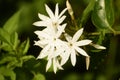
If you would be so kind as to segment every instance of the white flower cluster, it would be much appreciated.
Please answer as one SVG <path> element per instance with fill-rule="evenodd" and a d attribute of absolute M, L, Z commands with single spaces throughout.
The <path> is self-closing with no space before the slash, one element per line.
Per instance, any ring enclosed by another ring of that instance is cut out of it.
<path fill-rule="evenodd" d="M 39 31 L 35 31 L 35 34 L 38 35 L 39 40 L 37 41 L 35 41 L 35 45 L 36 45 L 42 48 L 42 49 L 38 57 L 36 58 L 39 59 L 47 58 L 48 62 L 47 61 L 46 71 L 48 71 L 48 70 L 52 65 L 53 67 L 54 73 L 56 73 L 57 69 L 59 69 L 63 70 L 62 66 L 67 62 L 70 57 L 71 61 L 71 62 L 74 67 L 76 63 L 76 54 L 78 54 L 78 53 L 84 56 L 89 57 L 89 55 L 81 48 L 79 47 L 84 46 L 89 44 L 93 41 L 87 39 L 85 40 L 80 40 L 80 41 L 78 40 L 82 34 L 83 32 L 83 28 L 79 29 L 74 35 L 72 38 L 69 34 L 68 35 L 65 31 L 66 24 L 67 23 L 63 24 L 62 23 L 66 17 L 65 15 L 62 15 L 66 12 L 67 8 L 65 8 L 59 15 L 59 11 L 58 4 L 56 4 L 55 11 L 55 13 L 53 13 L 51 9 L 46 5 L 45 6 L 47 12 L 49 16 L 49 17 L 39 13 L 38 15 L 41 20 L 42 21 L 38 21 L 34 23 L 33 24 L 33 25 L 41 27 L 46 27 L 43 30 Z M 61 40 L 60 37 L 62 34 L 63 32 L 64 34 L 64 35 L 66 39 L 67 40 Z"/>

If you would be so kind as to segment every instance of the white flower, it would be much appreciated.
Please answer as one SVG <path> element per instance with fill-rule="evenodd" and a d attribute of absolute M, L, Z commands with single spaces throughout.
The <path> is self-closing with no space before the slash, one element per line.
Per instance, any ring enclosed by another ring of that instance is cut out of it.
<path fill-rule="evenodd" d="M 64 51 L 64 46 L 66 46 L 66 44 L 64 43 L 65 42 L 60 39 L 59 38 L 62 33 L 62 32 L 64 29 L 66 25 L 64 25 L 60 27 L 62 28 L 56 33 L 54 31 L 50 31 L 50 29 L 47 28 L 42 31 L 35 31 L 35 32 L 38 36 L 40 40 L 36 41 L 35 40 L 35 45 L 40 46 L 42 48 L 43 48 L 41 52 L 40 51 L 40 55 L 36 58 L 40 59 L 46 57 L 51 58 L 57 56 L 62 52 Z M 48 31 L 48 29 L 49 30 L 49 34 Z"/>
<path fill-rule="evenodd" d="M 66 39 L 68 41 L 67 44 L 68 44 L 68 51 L 65 52 L 67 53 L 67 56 L 62 56 L 63 60 L 61 61 L 61 65 L 64 64 L 67 60 L 69 56 L 70 56 L 72 65 L 75 66 L 76 63 L 76 55 L 78 53 L 82 55 L 88 57 L 89 55 L 82 48 L 79 47 L 84 46 L 90 44 L 92 41 L 87 39 L 86 40 L 80 40 L 80 41 L 78 41 L 79 37 L 82 35 L 83 32 L 83 28 L 79 30 L 74 34 L 73 38 L 69 35 L 68 34 L 65 34 Z M 68 55 L 70 55 L 68 56 Z M 63 61 L 64 60 L 64 61 Z"/>
<path fill-rule="evenodd" d="M 57 71 L 57 69 L 63 70 L 63 69 L 59 62 L 57 57 L 49 59 L 48 60 L 46 68 L 46 71 L 48 71 L 48 70 L 52 65 L 53 63 L 53 70 L 55 74 Z"/>
<path fill-rule="evenodd" d="M 54 27 L 55 30 L 58 30 L 60 26 L 60 25 L 64 20 L 66 17 L 67 16 L 63 16 L 63 15 L 67 9 L 66 7 L 59 15 L 59 11 L 58 4 L 56 4 L 55 13 L 55 15 L 50 8 L 46 5 L 45 6 L 47 12 L 49 16 L 49 17 L 39 13 L 38 15 L 41 20 L 42 21 L 38 21 L 32 24 L 36 26 L 49 27 Z"/>

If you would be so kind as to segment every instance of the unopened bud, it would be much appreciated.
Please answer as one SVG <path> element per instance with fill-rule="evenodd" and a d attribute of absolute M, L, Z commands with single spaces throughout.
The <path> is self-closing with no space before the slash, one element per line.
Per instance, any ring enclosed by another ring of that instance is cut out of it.
<path fill-rule="evenodd" d="M 106 49 L 106 47 L 96 44 L 91 43 L 90 45 L 96 48 L 97 49 Z"/>
<path fill-rule="evenodd" d="M 89 68 L 90 62 L 90 56 L 87 56 L 86 59 L 86 70 L 90 69 Z"/>
<path fill-rule="evenodd" d="M 74 16 L 73 13 L 74 13 L 72 8 L 68 0 L 66 2 L 66 7 L 67 5 L 68 12 L 70 15 L 72 19 L 73 20 L 74 20 Z"/>

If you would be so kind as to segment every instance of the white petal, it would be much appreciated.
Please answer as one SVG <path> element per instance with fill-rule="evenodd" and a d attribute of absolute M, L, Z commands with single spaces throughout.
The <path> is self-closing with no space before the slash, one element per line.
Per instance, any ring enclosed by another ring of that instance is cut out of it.
<path fill-rule="evenodd" d="M 36 43 L 34 45 L 38 46 L 42 48 L 44 48 L 46 44 L 47 43 L 43 43 L 40 41 L 33 41 Z"/>
<path fill-rule="evenodd" d="M 82 40 L 75 43 L 77 46 L 82 46 L 90 44 L 92 41 L 90 40 Z"/>
<path fill-rule="evenodd" d="M 57 66 L 55 58 L 53 60 L 53 68 L 55 74 L 57 71 Z"/>
<path fill-rule="evenodd" d="M 54 51 L 55 47 L 54 49 L 54 45 L 55 44 L 51 45 L 49 50 L 48 59 L 52 59 L 54 56 L 55 51 L 54 53 Z"/>
<path fill-rule="evenodd" d="M 88 56 L 88 54 L 82 49 L 78 47 L 75 47 L 76 51 L 82 55 L 84 56 Z"/>
<path fill-rule="evenodd" d="M 48 51 L 50 47 L 50 45 L 47 45 L 46 47 L 42 49 L 42 52 L 41 50 L 39 57 L 38 55 L 37 59 L 45 58 L 44 57 L 48 56 L 49 52 Z"/>
<path fill-rule="evenodd" d="M 38 22 L 34 22 L 33 25 L 38 26 L 42 26 L 43 27 L 49 25 L 44 21 L 36 21 Z"/>
<path fill-rule="evenodd" d="M 74 67 L 76 63 L 76 53 L 74 49 L 73 49 L 71 53 L 71 62 Z"/>
<path fill-rule="evenodd" d="M 56 5 L 55 12 L 55 16 L 57 19 L 59 12 L 58 3 Z"/>
<path fill-rule="evenodd" d="M 56 35 L 56 36 L 58 39 L 61 35 L 63 31 L 64 33 L 64 30 L 67 24 L 63 24 L 63 25 L 58 27 L 58 31 Z"/>
<path fill-rule="evenodd" d="M 66 8 L 60 13 L 59 18 L 66 12 L 67 8 Z"/>
<path fill-rule="evenodd" d="M 69 34 L 65 33 L 64 35 L 67 41 L 69 42 L 73 39 L 72 38 Z"/>
<path fill-rule="evenodd" d="M 51 19 L 55 18 L 54 17 L 54 15 L 51 9 L 45 4 L 45 7 L 47 12 Z"/>
<path fill-rule="evenodd" d="M 50 68 L 52 64 L 52 60 L 50 58 L 47 63 L 46 69 L 46 73 L 47 72 L 49 68 Z"/>
<path fill-rule="evenodd" d="M 49 17 L 46 16 L 39 13 L 38 12 L 38 17 L 42 20 L 44 21 L 49 20 Z"/>
<path fill-rule="evenodd" d="M 64 53 L 60 54 L 61 58 L 61 65 L 63 65 L 68 61 L 70 54 L 70 53 L 69 49 L 66 49 Z"/>
<path fill-rule="evenodd" d="M 39 39 L 43 38 L 47 39 L 45 38 L 50 38 L 50 36 L 46 33 L 42 31 L 35 31 L 34 33 L 38 35 Z"/>
<path fill-rule="evenodd" d="M 56 64 L 58 69 L 63 70 L 63 69 L 58 60 L 56 60 Z"/>
<path fill-rule="evenodd" d="M 83 28 L 79 29 L 74 35 L 72 41 L 75 42 L 77 41 L 82 34 L 83 32 Z"/>
<path fill-rule="evenodd" d="M 62 16 L 58 21 L 60 21 L 58 23 L 60 24 L 65 20 L 66 16 Z"/>

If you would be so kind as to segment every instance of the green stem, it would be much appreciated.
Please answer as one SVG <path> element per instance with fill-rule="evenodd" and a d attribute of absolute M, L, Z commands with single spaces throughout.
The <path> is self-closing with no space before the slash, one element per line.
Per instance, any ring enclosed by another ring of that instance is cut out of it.
<path fill-rule="evenodd" d="M 120 31 L 115 31 L 115 33 L 113 32 L 105 32 L 105 34 L 109 34 L 120 35 Z M 92 33 L 87 34 L 89 35 L 100 35 L 100 33 L 98 32 L 94 32 Z"/>

